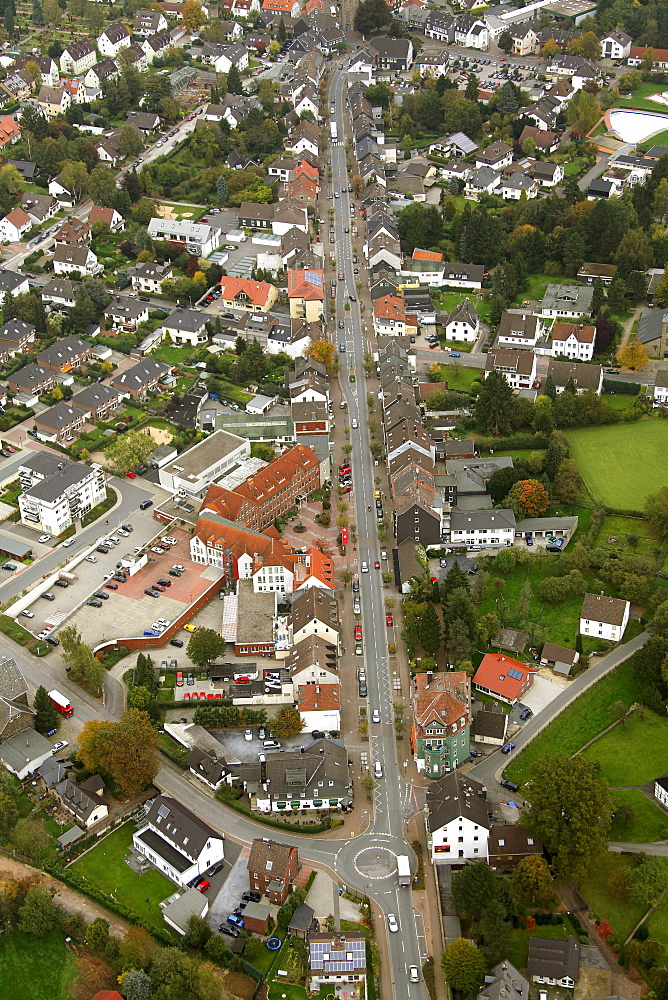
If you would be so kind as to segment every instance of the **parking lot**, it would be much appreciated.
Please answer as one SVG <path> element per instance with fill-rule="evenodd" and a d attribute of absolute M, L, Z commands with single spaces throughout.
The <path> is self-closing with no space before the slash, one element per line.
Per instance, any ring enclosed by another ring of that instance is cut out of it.
<path fill-rule="evenodd" d="M 226 758 L 231 761 L 246 762 L 256 762 L 259 753 L 274 754 L 289 749 L 297 749 L 310 746 L 314 742 L 310 733 L 305 732 L 289 737 L 280 739 L 281 750 L 264 750 L 263 741 L 258 738 L 258 726 L 251 727 L 252 741 L 246 741 L 243 729 L 235 729 L 215 730 L 211 733 L 219 743 L 225 748 Z M 271 715 L 268 710 L 269 723 L 266 728 L 269 736 Z"/>

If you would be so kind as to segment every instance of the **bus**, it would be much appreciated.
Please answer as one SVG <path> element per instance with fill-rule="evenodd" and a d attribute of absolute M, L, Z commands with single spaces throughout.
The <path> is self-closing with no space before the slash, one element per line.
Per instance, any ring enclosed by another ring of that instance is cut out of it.
<path fill-rule="evenodd" d="M 337 123 L 334 121 L 330 121 L 330 133 L 332 141 L 337 139 Z"/>
<path fill-rule="evenodd" d="M 66 697 L 54 689 L 54 690 L 48 692 L 48 696 L 51 701 L 59 713 L 66 717 L 70 717 L 74 714 L 74 710 Z"/>

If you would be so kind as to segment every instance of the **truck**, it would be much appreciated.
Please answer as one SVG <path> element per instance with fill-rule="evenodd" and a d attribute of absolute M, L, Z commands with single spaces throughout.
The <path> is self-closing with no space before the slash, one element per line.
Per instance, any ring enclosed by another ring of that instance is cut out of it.
<path fill-rule="evenodd" d="M 58 579 L 66 582 L 70 584 L 74 583 L 78 579 L 76 575 L 72 573 L 64 571 L 60 571 L 58 575 Z"/>
<path fill-rule="evenodd" d="M 411 871 L 410 860 L 408 856 L 402 855 L 397 857 L 397 868 L 398 884 L 401 886 L 410 886 L 412 883 L 412 875 Z"/>
<path fill-rule="evenodd" d="M 66 697 L 56 690 L 48 691 L 48 697 L 59 713 L 66 717 L 70 717 L 74 714 L 74 710 Z"/>
<path fill-rule="evenodd" d="M 332 140 L 336 140 L 338 132 L 337 125 L 336 121 L 330 121 L 330 135 Z"/>

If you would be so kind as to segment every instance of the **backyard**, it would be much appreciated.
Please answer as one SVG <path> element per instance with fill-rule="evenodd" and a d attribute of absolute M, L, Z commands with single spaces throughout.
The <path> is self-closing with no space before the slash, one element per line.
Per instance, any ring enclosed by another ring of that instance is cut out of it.
<path fill-rule="evenodd" d="M 512 932 L 510 949 L 507 957 L 518 970 L 527 968 L 530 938 L 539 938 L 563 941 L 571 934 L 577 937 L 577 932 L 565 915 L 561 924 L 536 925 L 531 931 L 524 928 L 514 928 Z"/>
<path fill-rule="evenodd" d="M 441 380 L 446 383 L 449 389 L 468 392 L 472 384 L 480 375 L 480 370 L 475 368 L 468 368 L 461 365 L 440 365 L 441 371 Z"/>
<path fill-rule="evenodd" d="M 55 929 L 43 937 L 26 934 L 17 929 L 8 929 L 0 937 L 0 967 L 2 979 L 2 995 L 8 999 L 19 997 L 23 1000 L 71 1000 L 70 987 L 76 976 L 74 956 L 65 946 L 63 934 Z"/>
<path fill-rule="evenodd" d="M 636 712 L 622 725 L 618 725 L 583 753 L 587 758 L 599 762 L 602 773 L 611 787 L 642 785 L 652 781 L 655 777 L 668 771 L 668 721 L 649 710 L 645 709 L 641 712 Z"/>
<path fill-rule="evenodd" d="M 668 423 L 656 418 L 645 418 L 639 422 L 577 429 L 566 432 L 573 456 L 578 465 L 579 471 L 592 498 L 614 508 L 632 511 L 641 511 L 648 496 L 665 485 L 665 469 L 668 456 Z M 644 471 L 641 478 L 636 473 L 640 467 Z"/>
<path fill-rule="evenodd" d="M 610 840 L 627 843 L 650 843 L 665 839 L 668 829 L 668 815 L 650 801 L 643 792 L 638 789 L 625 789 L 612 792 L 616 812 L 621 806 L 630 805 L 633 811 L 633 818 L 626 823 L 617 814 L 613 819 L 610 832 Z"/>
<path fill-rule="evenodd" d="M 133 823 L 126 823 L 71 865 L 72 870 L 132 910 L 143 922 L 165 929 L 158 904 L 175 892 L 175 886 L 158 871 L 151 869 L 140 875 L 135 872 L 123 861 L 132 846 L 132 836 L 136 828 Z"/>
<path fill-rule="evenodd" d="M 607 852 L 598 857 L 590 866 L 581 890 L 590 908 L 597 918 L 608 920 L 618 940 L 623 943 L 642 917 L 647 908 L 630 900 L 623 886 L 624 873 L 635 863 L 631 857 Z"/>
<path fill-rule="evenodd" d="M 531 778 L 533 765 L 545 754 L 562 752 L 572 755 L 611 724 L 614 720 L 610 712 L 610 706 L 621 700 L 628 708 L 636 701 L 636 692 L 631 661 L 627 661 L 608 674 L 588 690 L 582 693 L 577 700 L 556 718 L 506 768 L 506 776 L 522 784 Z"/>
<path fill-rule="evenodd" d="M 446 291 L 441 293 L 437 303 L 438 308 L 442 311 L 452 312 L 457 305 L 466 298 L 470 299 L 483 322 L 489 322 L 489 318 L 491 309 L 491 303 L 488 295 L 482 296 L 473 291 L 467 290 L 459 291 Z"/>

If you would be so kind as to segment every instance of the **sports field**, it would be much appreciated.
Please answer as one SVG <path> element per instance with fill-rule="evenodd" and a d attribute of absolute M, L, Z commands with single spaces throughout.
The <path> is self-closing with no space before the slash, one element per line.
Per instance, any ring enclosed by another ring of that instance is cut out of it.
<path fill-rule="evenodd" d="M 646 498 L 666 484 L 666 466 L 668 458 L 668 421 L 650 417 L 634 423 L 575 429 L 567 433 L 572 455 L 576 461 L 581 475 L 592 498 L 614 508 L 625 510 L 642 511 Z"/>

